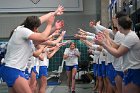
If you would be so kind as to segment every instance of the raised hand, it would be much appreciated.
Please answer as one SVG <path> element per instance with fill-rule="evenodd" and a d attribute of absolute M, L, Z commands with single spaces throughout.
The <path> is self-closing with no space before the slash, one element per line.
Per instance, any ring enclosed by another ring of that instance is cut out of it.
<path fill-rule="evenodd" d="M 94 27 L 95 26 L 95 22 L 94 21 L 90 21 L 89 25 L 90 27 Z"/>
<path fill-rule="evenodd" d="M 67 31 L 62 31 L 61 36 L 64 36 L 66 32 Z"/>
<path fill-rule="evenodd" d="M 71 40 L 67 40 L 66 42 L 59 43 L 61 47 L 62 46 L 63 46 L 71 43 L 72 41 Z"/>
<path fill-rule="evenodd" d="M 75 39 L 76 38 L 80 38 L 80 35 L 76 34 L 74 34 Z"/>
<path fill-rule="evenodd" d="M 59 5 L 55 12 L 55 15 L 62 15 L 64 11 L 64 7 L 60 5 Z"/>
<path fill-rule="evenodd" d="M 55 17 L 53 14 L 52 17 L 51 15 L 47 21 L 47 23 L 52 25 L 54 23 Z"/>
<path fill-rule="evenodd" d="M 107 40 L 104 34 L 105 33 L 98 33 L 98 35 L 96 35 L 96 38 L 94 40 L 95 43 L 99 45 L 101 45 L 105 44 Z"/>
<path fill-rule="evenodd" d="M 78 33 L 81 34 L 85 34 L 87 32 L 83 30 L 84 29 L 78 28 L 79 29 Z"/>

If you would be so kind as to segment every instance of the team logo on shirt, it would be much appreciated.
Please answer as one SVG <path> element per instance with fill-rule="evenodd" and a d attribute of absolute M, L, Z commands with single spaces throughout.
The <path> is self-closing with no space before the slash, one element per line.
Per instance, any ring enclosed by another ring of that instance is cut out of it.
<path fill-rule="evenodd" d="M 36 4 L 41 0 L 30 0 L 35 4 Z"/>

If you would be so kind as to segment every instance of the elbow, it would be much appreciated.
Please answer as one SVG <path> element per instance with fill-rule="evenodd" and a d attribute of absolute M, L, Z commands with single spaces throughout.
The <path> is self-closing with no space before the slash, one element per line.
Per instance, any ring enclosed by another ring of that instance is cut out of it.
<path fill-rule="evenodd" d="M 39 54 L 37 54 L 33 53 L 33 56 L 37 58 L 38 56 L 39 58 Z"/>
<path fill-rule="evenodd" d="M 64 60 L 67 60 L 65 59 L 67 58 L 63 57 Z"/>
<path fill-rule="evenodd" d="M 123 55 L 117 54 L 113 55 L 117 58 L 121 57 Z"/>

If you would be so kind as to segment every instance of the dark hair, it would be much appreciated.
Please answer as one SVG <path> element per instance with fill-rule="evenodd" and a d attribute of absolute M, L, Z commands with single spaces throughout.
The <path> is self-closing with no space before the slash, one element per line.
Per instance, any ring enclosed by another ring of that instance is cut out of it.
<path fill-rule="evenodd" d="M 126 29 L 131 29 L 132 24 L 132 20 L 127 16 L 122 16 L 124 17 L 120 17 L 118 20 L 118 23 L 123 29 L 128 30 Z"/>
<path fill-rule="evenodd" d="M 76 43 L 72 42 L 70 42 L 70 45 L 74 44 L 76 48 Z"/>
<path fill-rule="evenodd" d="M 112 27 L 114 31 L 115 30 L 118 31 L 118 28 L 113 25 Z"/>
<path fill-rule="evenodd" d="M 28 16 L 26 19 L 21 25 L 25 25 L 23 26 L 31 30 L 33 30 L 35 26 L 36 27 L 39 27 L 41 24 L 40 19 L 36 16 Z"/>
<path fill-rule="evenodd" d="M 117 12 L 115 17 L 118 18 L 125 16 L 128 16 L 126 12 L 122 11 L 118 12 Z"/>

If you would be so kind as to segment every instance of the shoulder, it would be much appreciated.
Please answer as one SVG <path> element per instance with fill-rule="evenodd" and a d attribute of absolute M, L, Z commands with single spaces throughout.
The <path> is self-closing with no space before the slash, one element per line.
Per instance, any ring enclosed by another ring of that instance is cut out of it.
<path fill-rule="evenodd" d="M 136 34 L 136 33 L 132 31 L 130 32 L 126 35 L 124 41 L 123 39 L 122 45 L 127 47 L 130 48 L 134 45 L 139 42 L 139 38 Z"/>
<path fill-rule="evenodd" d="M 65 48 L 65 51 L 69 51 L 70 49 L 69 48 Z"/>
<path fill-rule="evenodd" d="M 71 50 L 69 48 L 65 48 L 65 50 Z"/>
<path fill-rule="evenodd" d="M 128 40 L 135 42 L 136 39 L 136 41 L 139 40 L 138 36 L 137 35 L 134 31 L 130 31 L 132 32 L 128 33 L 128 35 L 126 35 L 125 39 Z"/>
<path fill-rule="evenodd" d="M 78 48 L 76 48 L 74 49 L 78 51 Z"/>

